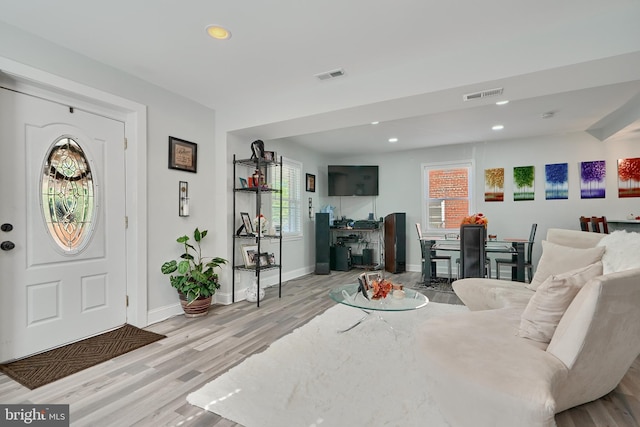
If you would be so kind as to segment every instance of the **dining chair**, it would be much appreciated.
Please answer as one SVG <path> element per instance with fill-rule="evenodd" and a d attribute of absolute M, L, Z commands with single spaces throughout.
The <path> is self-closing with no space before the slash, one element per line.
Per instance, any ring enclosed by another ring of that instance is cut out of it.
<path fill-rule="evenodd" d="M 460 228 L 460 239 L 459 278 L 481 278 L 487 276 L 486 239 L 486 229 L 484 225 L 478 224 L 463 224 Z"/>
<path fill-rule="evenodd" d="M 590 220 L 593 232 L 600 233 L 609 234 L 608 225 L 607 221 L 605 216 L 599 217 L 593 216 Z M 600 224 L 602 224 L 602 232 L 601 229 Z"/>
<path fill-rule="evenodd" d="M 426 260 L 427 251 L 431 251 L 430 256 L 431 264 L 430 269 L 436 273 L 437 273 L 436 265 L 436 261 L 446 261 L 448 265 L 448 283 L 451 283 L 452 279 L 452 273 L 451 256 L 443 255 L 438 255 L 427 246 L 427 241 L 423 240 L 422 232 L 420 223 L 416 223 L 416 229 L 418 234 L 422 257 L 422 278 L 423 282 L 427 281 L 424 279 L 430 278 L 430 276 L 425 269 L 430 268 L 424 264 L 426 264 L 425 260 Z M 427 282 L 422 284 L 428 284 Z"/>
<path fill-rule="evenodd" d="M 590 231 L 591 218 L 590 217 L 580 216 L 579 221 L 580 225 L 580 229 L 583 231 L 588 232 Z"/>
<path fill-rule="evenodd" d="M 537 229 L 537 224 L 533 223 L 531 228 L 530 233 L 526 255 L 525 262 L 525 268 L 527 272 L 528 276 L 528 280 L 530 283 L 533 276 L 532 254 L 535 237 Z M 496 278 L 500 280 L 500 266 L 508 266 L 512 268 L 517 266 L 517 262 L 510 258 L 499 258 L 495 259 L 496 267 Z"/>

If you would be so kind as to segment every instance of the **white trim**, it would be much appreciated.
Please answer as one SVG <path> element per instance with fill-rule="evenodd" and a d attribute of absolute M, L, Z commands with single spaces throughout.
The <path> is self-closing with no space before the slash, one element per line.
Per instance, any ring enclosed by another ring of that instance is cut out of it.
<path fill-rule="evenodd" d="M 53 96 L 55 101 L 68 101 L 72 99 L 75 106 L 91 112 L 123 121 L 125 125 L 125 136 L 129 142 L 126 157 L 127 190 L 126 199 L 128 223 L 126 247 L 127 255 L 127 292 L 129 299 L 129 305 L 127 309 L 127 322 L 138 327 L 148 326 L 147 305 L 147 167 L 146 153 L 147 133 L 147 113 L 145 105 L 110 94 L 20 63 L 0 56 L 0 72 L 5 73 L 28 85 L 37 93 L 45 94 L 49 97 Z"/>

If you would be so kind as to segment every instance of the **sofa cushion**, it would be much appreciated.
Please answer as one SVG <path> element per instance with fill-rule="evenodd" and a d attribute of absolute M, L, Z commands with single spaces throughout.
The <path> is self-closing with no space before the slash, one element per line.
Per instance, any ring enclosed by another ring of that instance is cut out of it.
<path fill-rule="evenodd" d="M 465 278 L 453 282 L 452 286 L 456 294 L 465 305 L 472 311 L 494 309 L 506 307 L 525 307 L 534 293 L 534 291 L 526 288 L 524 283 L 512 281 L 483 278 Z"/>
<path fill-rule="evenodd" d="M 589 266 L 571 271 L 558 275 L 553 275 L 549 277 L 538 287 L 521 316 L 519 336 L 540 342 L 549 343 L 563 315 L 581 288 L 591 279 L 602 275 L 603 267 L 602 262 L 598 262 Z"/>
<path fill-rule="evenodd" d="M 549 276 L 562 273 L 591 265 L 601 260 L 605 248 L 597 246 L 592 248 L 577 248 L 559 245 L 548 241 L 542 240 L 542 255 L 536 269 L 533 279 L 526 287 L 535 291 Z"/>
<path fill-rule="evenodd" d="M 636 268 L 640 268 L 640 257 L 634 256 L 640 252 L 640 233 L 632 232 L 628 232 L 625 230 L 617 230 L 605 236 L 598 242 L 597 246 L 603 246 L 606 248 L 602 257 L 603 267 L 603 274 L 607 274 Z"/>

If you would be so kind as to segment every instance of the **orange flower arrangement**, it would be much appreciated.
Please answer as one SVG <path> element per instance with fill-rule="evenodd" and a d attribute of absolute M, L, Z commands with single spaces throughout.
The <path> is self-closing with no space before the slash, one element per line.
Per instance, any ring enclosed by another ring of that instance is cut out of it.
<path fill-rule="evenodd" d="M 385 279 L 379 280 L 374 280 L 371 285 L 373 292 L 372 299 L 376 300 L 380 299 L 384 299 L 389 293 L 396 289 L 401 290 L 403 289 L 403 285 L 397 285 Z"/>
<path fill-rule="evenodd" d="M 477 213 L 463 218 L 461 224 L 481 224 L 485 226 L 485 228 L 487 228 L 488 220 L 482 213 Z"/>

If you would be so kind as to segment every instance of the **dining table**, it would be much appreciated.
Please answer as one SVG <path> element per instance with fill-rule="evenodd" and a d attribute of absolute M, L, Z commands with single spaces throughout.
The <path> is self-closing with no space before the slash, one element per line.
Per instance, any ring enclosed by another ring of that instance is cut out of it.
<path fill-rule="evenodd" d="M 525 252 L 526 246 L 530 243 L 528 239 L 512 238 L 505 238 L 501 240 L 492 240 L 490 239 L 485 242 L 485 253 L 499 253 L 510 254 L 515 264 L 512 268 L 512 281 L 525 282 Z M 432 279 L 436 279 L 435 263 L 432 263 L 431 257 L 436 255 L 437 251 L 460 252 L 460 239 L 451 239 L 440 237 L 424 237 L 421 241 L 424 256 L 422 268 L 422 283 L 428 283 Z"/>

